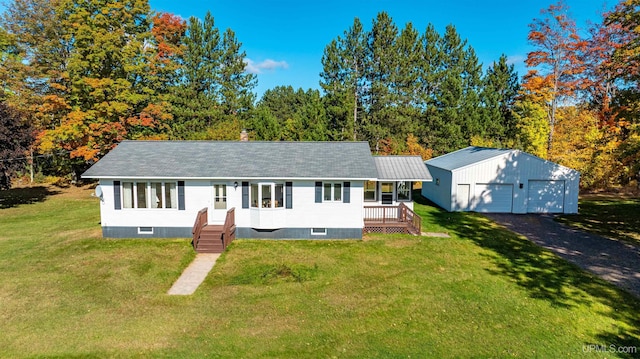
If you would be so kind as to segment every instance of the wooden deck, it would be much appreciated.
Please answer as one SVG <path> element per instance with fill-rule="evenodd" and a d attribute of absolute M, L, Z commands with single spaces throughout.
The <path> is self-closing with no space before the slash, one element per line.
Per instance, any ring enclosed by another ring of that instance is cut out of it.
<path fill-rule="evenodd" d="M 399 206 L 364 206 L 364 223 L 363 234 L 372 233 L 399 233 L 419 235 L 421 232 L 421 218 L 405 205 L 401 203 Z"/>
<path fill-rule="evenodd" d="M 236 229 L 235 222 L 235 208 L 228 210 L 226 216 L 224 225 L 211 225 L 207 223 L 208 212 L 208 208 L 203 208 L 198 214 L 192 230 L 193 237 L 192 244 L 196 252 L 201 253 L 222 253 L 235 238 L 235 233 Z"/>

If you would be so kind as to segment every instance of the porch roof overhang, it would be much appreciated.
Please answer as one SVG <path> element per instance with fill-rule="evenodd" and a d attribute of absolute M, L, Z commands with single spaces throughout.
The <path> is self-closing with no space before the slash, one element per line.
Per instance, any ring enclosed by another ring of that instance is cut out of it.
<path fill-rule="evenodd" d="M 374 160 L 378 175 L 378 181 L 396 181 L 431 182 L 433 179 L 425 164 L 420 156 L 374 156 Z"/>

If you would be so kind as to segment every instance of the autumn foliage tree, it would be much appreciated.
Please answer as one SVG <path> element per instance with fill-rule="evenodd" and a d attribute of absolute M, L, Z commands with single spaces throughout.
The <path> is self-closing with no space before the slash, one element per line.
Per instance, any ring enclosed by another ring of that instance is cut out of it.
<path fill-rule="evenodd" d="M 19 112 L 12 108 L 4 101 L 0 103 L 0 190 L 9 188 L 11 183 L 10 178 L 17 171 L 23 168 L 26 163 L 25 159 L 29 149 L 33 141 L 33 130 L 29 124 L 20 116 Z"/>
<path fill-rule="evenodd" d="M 245 73 L 244 53 L 233 31 L 229 29 L 221 37 L 213 24 L 213 17 L 208 13 L 204 34 L 206 41 L 189 41 L 187 23 L 179 17 L 168 13 L 152 13 L 147 0 L 13 0 L 6 5 L 0 25 L 0 81 L 3 86 L 2 97 L 27 115 L 37 131 L 37 151 L 54 156 L 57 163 L 64 162 L 58 171 L 79 173 L 91 162 L 100 158 L 123 139 L 181 139 L 190 136 L 191 129 L 207 136 L 207 127 L 194 127 L 181 132 L 177 122 L 186 123 L 204 111 L 208 125 L 216 124 L 226 115 L 231 124 L 236 116 L 245 113 L 253 104 L 255 75 Z M 192 95 L 179 91 L 191 80 L 208 82 L 205 87 L 197 85 Z M 202 106 L 194 98 L 212 99 Z"/>
<path fill-rule="evenodd" d="M 526 60 L 526 66 L 534 68 L 526 76 L 522 85 L 525 90 L 538 97 L 545 104 L 549 126 L 549 133 L 547 143 L 547 151 L 551 152 L 558 107 L 568 98 L 575 94 L 579 84 L 579 75 L 585 70 L 580 55 L 587 43 L 578 34 L 575 21 L 568 16 L 568 7 L 562 1 L 541 11 L 542 18 L 537 18 L 529 25 L 530 29 L 528 37 L 529 43 L 534 46 L 535 50 L 529 53 Z"/>
<path fill-rule="evenodd" d="M 77 172 L 86 166 L 86 162 L 98 159 L 124 138 L 155 138 L 162 132 L 163 122 L 169 119 L 166 108 L 156 96 L 157 84 L 164 79 L 154 77 L 157 72 L 152 71 L 156 51 L 150 31 L 149 15 L 150 11 L 147 0 L 129 0 L 125 1 L 93 0 L 89 1 L 69 0 L 46 1 L 38 0 L 17 0 L 9 4 L 3 21 L 25 51 L 25 62 L 30 70 L 29 81 L 33 90 L 40 97 L 29 105 L 38 131 L 38 148 L 41 153 L 48 153 L 68 160 L 68 166 Z"/>
<path fill-rule="evenodd" d="M 589 30 L 589 37 L 582 54 L 582 58 L 585 65 L 585 70 L 582 75 L 582 84 L 581 88 L 590 107 L 596 111 L 600 126 L 605 127 L 613 131 L 618 131 L 624 124 L 618 116 L 619 112 L 613 102 L 625 85 L 625 81 L 620 78 L 627 70 L 627 66 L 622 66 L 614 60 L 614 56 L 622 47 L 625 40 L 628 36 L 619 23 L 593 23 Z"/>
<path fill-rule="evenodd" d="M 619 3 L 612 12 L 608 13 L 603 26 L 615 29 L 619 44 L 614 48 L 608 63 L 610 72 L 614 77 L 614 79 L 623 83 L 613 100 L 613 108 L 617 117 L 617 128 L 623 129 L 619 133 L 620 145 L 618 154 L 626 169 L 624 178 L 629 181 L 635 178 L 640 183 L 640 38 L 640 2 L 636 0 L 626 0 Z"/>

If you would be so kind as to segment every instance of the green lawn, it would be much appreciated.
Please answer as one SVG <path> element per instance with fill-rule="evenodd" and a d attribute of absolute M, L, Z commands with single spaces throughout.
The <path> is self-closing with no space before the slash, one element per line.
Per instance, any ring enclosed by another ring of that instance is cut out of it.
<path fill-rule="evenodd" d="M 89 197 L 89 190 L 52 190 L 44 188 L 38 196 L 25 196 L 24 204 L 3 205 L 0 215 L 0 357 L 173 357 L 370 358 L 551 357 L 632 358 L 639 354 L 589 351 L 589 345 L 611 345 L 624 351 L 640 350 L 640 301 L 583 272 L 521 238 L 494 226 L 482 216 L 464 213 L 445 213 L 427 205 L 415 205 L 427 231 L 447 231 L 453 238 L 433 238 L 406 236 L 371 236 L 362 241 L 276 241 L 236 240 L 220 259 L 202 286 L 191 296 L 167 296 L 166 291 L 194 256 L 187 239 L 163 240 L 101 240 L 97 199 Z"/>
<path fill-rule="evenodd" d="M 561 222 L 573 226 L 586 231 L 607 237 L 624 241 L 640 245 L 640 199 L 612 197 L 613 196 L 588 196 L 580 199 L 579 206 L 579 213 L 575 215 L 564 215 L 557 218 Z"/>

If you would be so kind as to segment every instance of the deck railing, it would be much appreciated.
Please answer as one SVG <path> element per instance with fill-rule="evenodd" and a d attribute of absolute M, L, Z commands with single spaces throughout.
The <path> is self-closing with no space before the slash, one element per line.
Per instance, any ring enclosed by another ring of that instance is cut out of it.
<path fill-rule="evenodd" d="M 202 229 L 208 224 L 207 220 L 208 216 L 208 209 L 205 207 L 198 212 L 192 231 L 193 237 L 193 247 L 198 249 L 198 241 L 199 241 Z"/>
<path fill-rule="evenodd" d="M 401 222 L 401 212 L 399 206 L 364 206 L 364 220 L 382 223 L 394 223 Z"/>
<path fill-rule="evenodd" d="M 236 227 L 235 222 L 235 207 L 227 211 L 227 212 L 223 229 L 223 248 L 226 249 L 227 247 L 235 238 Z"/>
<path fill-rule="evenodd" d="M 406 224 L 414 233 L 421 233 L 421 218 L 404 204 L 401 203 L 397 206 L 364 206 L 364 217 L 365 225 L 369 222 L 384 226 L 385 224 L 397 226 L 401 224 Z"/>

